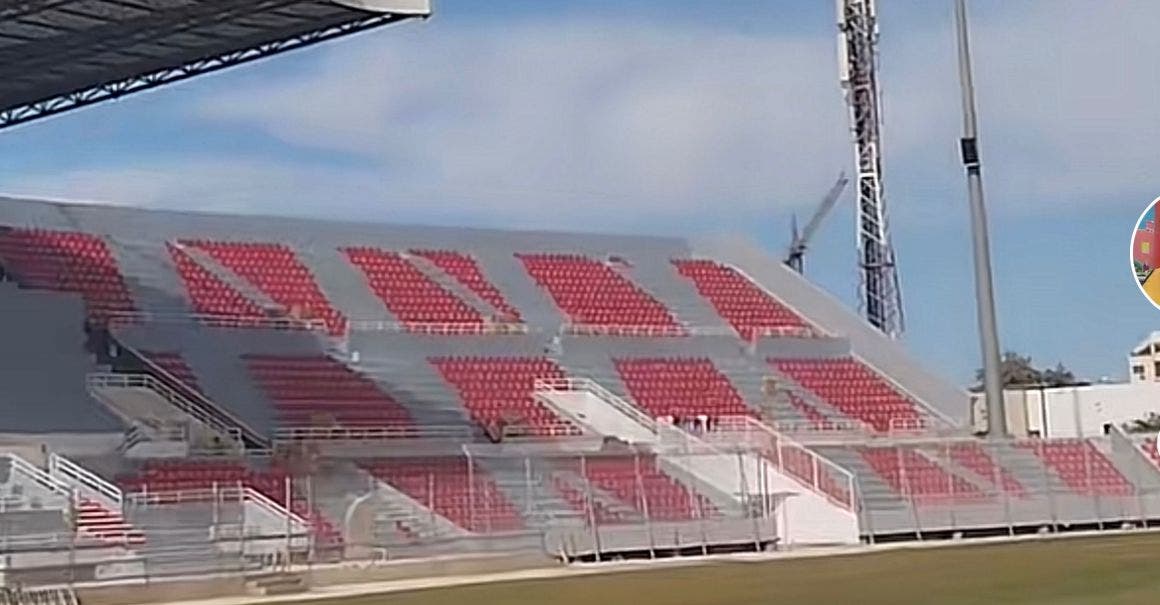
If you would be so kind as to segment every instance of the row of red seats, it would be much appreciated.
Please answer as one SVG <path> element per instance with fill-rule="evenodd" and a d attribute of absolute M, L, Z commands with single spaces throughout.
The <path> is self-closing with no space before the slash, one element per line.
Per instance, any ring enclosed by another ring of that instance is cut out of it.
<path fill-rule="evenodd" d="M 614 359 L 615 365 L 629 393 L 635 401 L 653 417 L 670 416 L 687 418 L 698 414 L 713 417 L 747 415 L 753 414 L 726 376 L 722 374 L 709 358 L 689 358 L 681 359 L 659 358 Z"/>
<path fill-rule="evenodd" d="M 343 364 L 325 356 L 304 357 L 249 354 L 243 357 L 251 376 L 273 402 L 281 425 L 287 427 L 334 426 L 410 427 L 413 422 L 408 410 L 379 388 L 375 382 L 353 371 Z"/>
<path fill-rule="evenodd" d="M 883 378 L 856 360 L 849 358 L 835 359 L 770 359 L 769 363 L 845 415 L 865 422 L 878 431 L 888 431 L 891 427 L 891 422 L 918 423 L 923 416 L 915 403 L 896 390 Z"/>
<path fill-rule="evenodd" d="M 509 323 L 518 323 L 523 320 L 520 313 L 491 282 L 484 277 L 478 263 L 474 257 L 451 250 L 412 250 L 413 254 L 424 257 L 489 304 L 498 311 L 499 319 Z"/>
<path fill-rule="evenodd" d="M 515 507 L 503 494 L 485 469 L 463 457 L 405 458 L 378 459 L 364 462 L 363 467 L 374 476 L 400 490 L 419 503 L 461 527 L 476 533 L 493 533 L 523 529 L 524 525 Z"/>
<path fill-rule="evenodd" d="M 937 503 L 949 503 L 981 499 L 985 495 L 978 487 L 959 476 L 952 473 L 924 454 L 911 448 L 895 447 L 881 447 L 879 448 L 859 448 L 862 457 L 878 475 L 882 477 L 890 487 L 904 497 L 909 498 L 920 504 Z"/>
<path fill-rule="evenodd" d="M 802 328 L 807 325 L 804 319 L 731 267 L 708 260 L 673 260 L 679 273 L 691 281 L 702 296 L 707 299 L 721 317 L 728 321 L 743 339 L 750 340 L 762 329 Z"/>
<path fill-rule="evenodd" d="M 288 246 L 278 243 L 232 242 L 220 242 L 201 240 L 191 240 L 182 243 L 205 251 L 218 262 L 255 286 L 298 319 L 317 319 L 323 321 L 331 334 L 343 334 L 346 328 L 346 317 L 333 307 L 319 288 L 313 275 Z"/>
<path fill-rule="evenodd" d="M 670 311 L 654 297 L 604 263 L 584 256 L 563 254 L 516 254 L 533 280 L 551 296 L 558 308 L 576 324 L 594 326 L 643 326 L 681 330 L 680 326 Z"/>
<path fill-rule="evenodd" d="M 343 248 L 343 251 L 350 262 L 361 269 L 372 290 L 392 314 L 405 324 L 428 323 L 447 323 L 482 324 L 484 319 L 478 311 L 431 279 L 408 260 L 398 253 L 369 247 Z"/>
<path fill-rule="evenodd" d="M 78 232 L 51 231 L 40 229 L 8 229 L 0 232 L 0 257 L 9 274 L 25 287 L 75 293 L 79 294 L 85 302 L 88 316 L 102 321 L 115 314 L 125 314 L 135 312 L 135 306 L 111 252 L 105 242 L 97 236 Z"/>
<path fill-rule="evenodd" d="M 579 430 L 537 401 L 533 397 L 535 381 L 539 379 L 562 379 L 566 376 L 556 363 L 545 358 L 493 357 L 436 357 L 429 360 L 458 392 L 466 408 L 475 421 L 485 426 L 500 422 L 516 421 L 532 434 L 553 435 L 563 430 L 571 434 L 578 434 Z"/>
<path fill-rule="evenodd" d="M 1122 496 L 1131 494 L 1134 490 L 1132 485 L 1103 453 L 1091 443 L 1085 440 L 1022 441 L 1017 447 L 1032 451 L 1068 485 L 1075 492 L 1086 495 Z"/>

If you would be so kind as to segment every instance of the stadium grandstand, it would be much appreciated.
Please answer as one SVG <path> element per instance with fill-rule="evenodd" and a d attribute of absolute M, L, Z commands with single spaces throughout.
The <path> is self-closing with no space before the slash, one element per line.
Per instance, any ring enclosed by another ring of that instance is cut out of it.
<path fill-rule="evenodd" d="M 4 544 L 26 544 L 28 560 L 50 565 L 56 546 L 81 544 L 94 574 L 187 573 L 287 561 L 422 557 L 440 553 L 543 551 L 566 558 L 816 545 L 1147 524 L 1160 514 L 1160 472 L 1153 449 L 1118 432 L 1089 439 L 980 441 L 961 426 L 968 394 L 926 371 L 899 347 L 796 273 L 742 243 L 645 237 L 455 229 L 213 215 L 4 199 L 0 201 L 0 323 L 9 343 L 0 366 L 8 402 L 0 411 L 4 435 Z"/>
<path fill-rule="evenodd" d="M 925 369 L 905 348 L 756 246 L 737 240 L 491 230 L 183 213 L 0 197 L 0 476 L 0 586 L 29 587 L 208 575 L 265 578 L 260 572 L 349 561 L 428 561 L 430 557 L 535 554 L 569 561 L 628 556 L 650 557 L 946 538 L 1148 526 L 1160 519 L 1160 463 L 1154 442 L 1119 431 L 1070 439 L 977 438 L 967 422 L 968 392 Z M 125 1 L 0 2 L 0 129 L 294 49 L 430 14 L 427 2 L 402 0 Z M 48 591 L 26 600 L 4 587 L 0 601 L 75 604 L 75 593 Z M 262 591 L 294 590 L 296 581 L 278 577 Z"/>

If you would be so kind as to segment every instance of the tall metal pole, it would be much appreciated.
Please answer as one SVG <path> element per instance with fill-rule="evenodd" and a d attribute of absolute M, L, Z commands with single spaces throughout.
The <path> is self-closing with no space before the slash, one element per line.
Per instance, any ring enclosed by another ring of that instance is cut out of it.
<path fill-rule="evenodd" d="M 981 174 L 981 165 L 978 147 L 975 102 L 971 65 L 965 0 L 955 0 L 955 16 L 957 29 L 959 74 L 961 86 L 964 131 L 961 141 L 961 151 L 967 179 L 972 232 L 977 314 L 984 378 L 984 387 L 990 438 L 1001 438 L 1009 436 L 1000 372 L 1000 352 L 994 298 L 987 223 Z"/>

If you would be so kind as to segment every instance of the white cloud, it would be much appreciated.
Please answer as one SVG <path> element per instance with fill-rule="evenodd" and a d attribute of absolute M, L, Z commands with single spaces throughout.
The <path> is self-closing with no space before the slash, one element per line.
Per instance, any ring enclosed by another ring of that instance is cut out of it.
<path fill-rule="evenodd" d="M 716 228 L 747 226 L 776 210 L 810 208 L 850 159 L 844 106 L 837 86 L 833 32 L 826 30 L 795 36 L 744 35 L 710 27 L 586 19 L 464 27 L 417 24 L 332 47 L 308 70 L 273 79 L 259 75 L 230 91 L 196 100 L 199 119 L 265 133 L 291 145 L 340 154 L 354 165 L 231 160 L 227 149 L 214 158 L 176 158 L 136 161 L 133 168 L 92 168 L 69 175 L 29 176 L 15 187 L 21 192 L 107 199 L 157 206 L 358 217 L 370 210 L 401 220 L 599 229 L 687 223 Z M 1130 206 L 1160 184 L 1159 113 L 1153 107 L 1160 96 L 1160 39 L 1150 28 L 1160 20 L 1160 4 L 1145 0 L 1081 2 L 1029 1 L 979 4 L 972 17 L 989 202 L 997 212 L 1066 211 L 1119 196 Z M 960 201 L 964 191 L 957 153 L 960 120 L 953 37 L 949 19 L 907 29 L 905 9 L 896 4 L 883 14 L 883 80 L 886 108 L 887 182 L 896 224 Z"/>

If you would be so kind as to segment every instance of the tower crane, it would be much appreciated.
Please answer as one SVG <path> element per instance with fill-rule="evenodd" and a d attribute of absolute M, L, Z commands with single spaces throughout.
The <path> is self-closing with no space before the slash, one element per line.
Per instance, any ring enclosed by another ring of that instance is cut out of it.
<path fill-rule="evenodd" d="M 810 241 L 822 222 L 836 204 L 849 181 L 844 172 L 839 175 L 836 182 L 823 199 L 802 232 L 798 233 L 796 221 L 796 216 L 793 220 L 791 243 L 784 263 L 800 274 L 804 272 L 804 256 Z"/>

